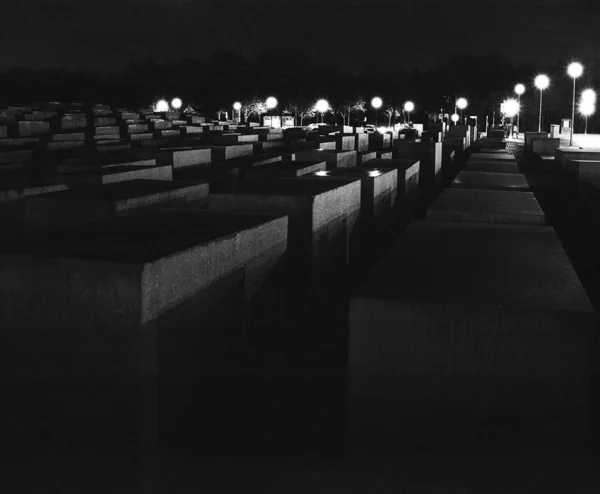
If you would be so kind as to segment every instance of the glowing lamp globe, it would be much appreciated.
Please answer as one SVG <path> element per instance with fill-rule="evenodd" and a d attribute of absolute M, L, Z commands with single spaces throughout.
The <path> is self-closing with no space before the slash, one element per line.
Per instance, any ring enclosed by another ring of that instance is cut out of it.
<path fill-rule="evenodd" d="M 317 176 L 328 176 L 328 172 L 326 171 L 319 171 L 314 174 Z"/>
<path fill-rule="evenodd" d="M 581 115 L 587 117 L 595 113 L 595 103 L 591 101 L 587 100 L 589 101 L 582 101 L 580 102 L 578 110 Z"/>
<path fill-rule="evenodd" d="M 458 122 L 459 119 L 459 115 L 455 113 L 451 116 L 451 120 L 455 123 Z"/>
<path fill-rule="evenodd" d="M 464 98 L 459 98 L 456 103 L 456 106 L 460 109 L 462 110 L 466 108 L 467 106 L 467 100 Z"/>
<path fill-rule="evenodd" d="M 412 112 L 414 109 L 414 103 L 410 101 L 407 101 L 404 105 L 404 110 L 408 112 Z"/>
<path fill-rule="evenodd" d="M 546 75 L 540 74 L 542 75 L 539 75 L 535 78 L 534 83 L 537 89 L 544 90 L 549 86 L 550 81 L 548 77 Z"/>
<path fill-rule="evenodd" d="M 381 98 L 380 97 L 376 97 L 372 99 L 371 104 L 373 108 L 378 109 L 383 105 L 383 102 Z"/>
<path fill-rule="evenodd" d="M 234 110 L 239 111 L 241 110 L 242 106 L 243 105 L 239 102 L 235 102 L 233 105 Z"/>
<path fill-rule="evenodd" d="M 504 112 L 507 117 L 512 117 L 518 114 L 520 109 L 520 106 L 518 102 L 514 99 L 509 99 L 504 101 L 503 108 Z"/>
<path fill-rule="evenodd" d="M 567 71 L 569 76 L 573 78 L 577 78 L 581 76 L 583 72 L 583 67 L 580 63 L 576 62 L 572 62 L 568 67 Z"/>
<path fill-rule="evenodd" d="M 268 97 L 266 101 L 266 106 L 269 110 L 273 109 L 277 106 L 278 102 L 276 98 L 274 97 Z"/>
<path fill-rule="evenodd" d="M 594 103 L 596 102 L 596 92 L 592 89 L 587 89 L 582 92 L 581 97 L 582 101 L 588 101 Z"/>
<path fill-rule="evenodd" d="M 522 95 L 525 91 L 525 87 L 524 85 L 519 83 L 519 84 L 516 85 L 514 91 L 517 95 Z"/>
<path fill-rule="evenodd" d="M 182 100 L 179 98 L 174 98 L 171 102 L 171 106 L 176 110 L 181 108 L 182 104 Z"/>
<path fill-rule="evenodd" d="M 329 103 L 325 99 L 322 99 L 318 100 L 315 106 L 316 111 L 320 113 L 324 113 L 328 111 L 329 109 Z"/>
<path fill-rule="evenodd" d="M 165 112 L 169 110 L 169 105 L 167 101 L 163 100 L 159 100 L 156 104 L 155 107 L 155 111 L 158 112 Z"/>

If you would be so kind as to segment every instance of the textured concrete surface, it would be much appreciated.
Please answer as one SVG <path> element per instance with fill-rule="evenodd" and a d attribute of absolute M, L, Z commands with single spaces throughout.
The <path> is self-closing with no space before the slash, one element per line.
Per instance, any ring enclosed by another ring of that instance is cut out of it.
<path fill-rule="evenodd" d="M 427 212 L 427 219 L 456 222 L 465 222 L 511 224 L 536 225 L 543 225 L 547 222 L 545 215 L 532 192 L 499 191 L 491 190 L 457 189 L 447 189 L 436 199 Z"/>
<path fill-rule="evenodd" d="M 173 180 L 173 170 L 171 166 L 154 166 L 150 167 L 121 165 L 114 165 L 116 166 L 104 167 L 97 171 L 93 172 L 84 172 L 65 174 L 64 179 L 67 184 L 71 186 L 82 186 L 98 184 L 106 184 L 137 179 Z"/>
<path fill-rule="evenodd" d="M 7 390 L 6 398 L 10 400 L 19 448 L 33 442 L 32 451 L 40 446 L 40 430 L 56 451 L 66 447 L 71 454 L 86 451 L 131 454 L 141 451 L 149 457 L 161 436 L 174 438 L 173 426 L 179 421 L 191 433 L 190 411 L 206 438 L 219 428 L 219 417 L 225 417 L 234 397 L 233 387 L 239 376 L 247 329 L 247 306 L 262 295 L 263 287 L 285 259 L 287 244 L 287 217 L 173 211 L 121 218 L 77 230 L 19 237 L 0 258 L 0 324 L 4 330 L 3 352 L 17 386 Z M 262 309 L 278 307 L 268 297 Z M 28 425 L 24 428 L 16 427 L 18 417 Z M 189 389 L 202 389 L 202 393 L 190 393 Z"/>
<path fill-rule="evenodd" d="M 362 443 L 372 450 L 393 451 L 397 442 L 426 441 L 434 437 L 460 441 L 487 414 L 496 414 L 500 427 L 515 428 L 525 435 L 551 443 L 561 437 L 581 440 L 585 432 L 592 349 L 598 319 L 579 280 L 553 228 L 462 224 L 427 221 L 411 224 L 352 297 L 350 311 L 348 409 L 350 425 L 350 444 Z"/>
<path fill-rule="evenodd" d="M 398 172 L 398 195 L 397 197 L 398 203 L 413 204 L 418 200 L 418 196 L 420 181 L 420 162 L 413 159 L 374 159 L 366 162 L 360 167 L 364 170 L 395 168 Z"/>
<path fill-rule="evenodd" d="M 464 188 L 494 190 L 505 190 L 528 191 L 530 187 L 524 175 L 519 174 L 468 171 L 462 171 L 457 176 L 450 186 L 453 188 Z"/>
<path fill-rule="evenodd" d="M 465 164 L 464 169 L 466 171 L 487 171 L 497 173 L 507 173 L 516 174 L 520 172 L 517 162 L 494 161 L 492 160 L 486 161 L 481 161 L 477 159 L 477 155 L 475 155 Z"/>

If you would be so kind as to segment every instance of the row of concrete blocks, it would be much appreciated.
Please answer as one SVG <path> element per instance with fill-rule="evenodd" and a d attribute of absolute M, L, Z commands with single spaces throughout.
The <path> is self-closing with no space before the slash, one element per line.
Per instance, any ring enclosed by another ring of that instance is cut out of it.
<path fill-rule="evenodd" d="M 442 193 L 427 213 L 427 220 L 413 222 L 370 274 L 364 285 L 352 296 L 350 304 L 348 410 L 351 440 L 358 452 L 375 454 L 418 445 L 465 444 L 482 434 L 519 435 L 519 440 L 551 446 L 561 441 L 580 444 L 586 433 L 588 396 L 597 316 L 553 228 L 545 225 L 545 217 L 512 156 L 494 145 L 474 154 L 448 190 Z"/>
<path fill-rule="evenodd" d="M 209 184 L 180 183 L 153 176 L 95 187 L 44 194 L 24 201 L 24 224 L 17 235 L 5 239 L 0 264 L 0 326 L 5 327 L 7 359 L 11 369 L 8 378 L 29 389 L 33 410 L 54 408 L 54 412 L 82 409 L 81 398 L 91 410 L 104 410 L 90 422 L 80 422 L 84 435 L 101 428 L 108 442 L 121 440 L 127 417 L 140 425 L 139 436 L 148 439 L 156 433 L 156 401 L 160 395 L 161 412 L 172 419 L 186 406 L 173 390 L 206 389 L 205 407 L 216 397 L 210 390 L 215 382 L 232 384 L 242 373 L 244 346 L 248 339 L 280 338 L 273 328 L 283 332 L 282 316 L 289 301 L 300 304 L 304 298 L 317 302 L 322 310 L 346 272 L 349 259 L 375 239 L 368 234 L 387 228 L 400 209 L 406 210 L 414 199 L 419 178 L 419 162 L 407 160 L 375 160 L 364 164 L 364 170 L 331 170 L 324 176 L 314 173 L 326 171 L 325 161 L 288 165 L 306 176 L 258 183 L 237 194 L 209 194 Z M 50 393 L 48 383 L 60 383 L 65 395 Z M 121 421 L 121 428 L 97 427 L 104 420 L 109 424 Z M 319 327 L 319 313 L 312 317 L 314 327 Z M 103 392 L 83 393 L 90 386 Z M 159 171 L 160 166 L 139 169 Z"/>

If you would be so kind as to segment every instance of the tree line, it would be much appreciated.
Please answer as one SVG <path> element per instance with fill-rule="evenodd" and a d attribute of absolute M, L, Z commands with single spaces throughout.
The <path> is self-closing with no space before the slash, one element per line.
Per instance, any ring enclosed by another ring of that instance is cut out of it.
<path fill-rule="evenodd" d="M 231 51 L 218 51 L 206 59 L 177 59 L 163 65 L 151 60 L 131 63 L 123 69 L 102 75 L 89 70 L 13 68 L 0 72 L 0 105 L 31 104 L 45 101 L 80 102 L 98 102 L 126 108 L 146 108 L 161 98 L 178 97 L 201 113 L 214 117 L 225 108 L 231 114 L 234 101 L 243 102 L 247 117 L 251 119 L 267 96 L 277 96 L 280 111 L 286 110 L 297 116 L 297 122 L 315 121 L 314 102 L 320 98 L 327 99 L 332 109 L 324 118 L 346 123 L 367 117 L 371 120 L 374 112 L 369 103 L 372 97 L 380 95 L 385 105 L 379 112 L 379 121 L 383 124 L 404 120 L 403 107 L 405 100 L 413 101 L 416 107 L 410 118 L 418 123 L 439 112 L 453 113 L 455 99 L 463 95 L 470 102 L 465 114 L 478 115 L 481 126 L 496 111 L 498 120 L 501 100 L 514 96 L 512 91 L 517 81 L 526 84 L 527 90 L 522 99 L 521 129 L 537 127 L 536 103 L 540 94 L 531 86 L 536 73 L 543 71 L 551 77 L 552 85 L 544 94 L 544 119 L 548 122 L 557 122 L 570 115 L 572 81 L 566 75 L 562 60 L 552 67 L 538 67 L 534 63 L 516 64 L 501 55 L 477 56 L 465 53 L 451 57 L 443 66 L 428 70 L 408 69 L 402 65 L 402 56 L 398 55 L 398 65 L 394 67 L 375 66 L 361 74 L 349 74 L 343 68 L 310 59 L 301 53 L 262 53 L 252 60 Z M 578 87 L 594 86 L 594 75 L 588 71 Z M 590 131 L 594 130 L 595 120 L 594 116 L 590 120 Z"/>

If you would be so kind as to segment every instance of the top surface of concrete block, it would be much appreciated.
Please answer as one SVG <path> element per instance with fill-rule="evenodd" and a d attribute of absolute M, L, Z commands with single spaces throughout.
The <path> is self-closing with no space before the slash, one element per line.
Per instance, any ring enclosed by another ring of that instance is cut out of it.
<path fill-rule="evenodd" d="M 473 171 L 463 171 L 458 174 L 451 187 L 456 188 L 465 188 L 495 190 L 528 190 L 530 187 L 524 175 L 520 174 L 500 173 Z"/>
<path fill-rule="evenodd" d="M 134 217 L 116 217 L 109 220 L 63 231 L 46 232 L 42 235 L 34 233 L 23 235 L 7 246 L 5 252 L 46 257 L 52 257 L 96 260 L 119 263 L 144 264 L 220 238 L 235 235 L 244 230 L 258 227 L 263 224 L 275 221 L 282 215 L 274 216 L 207 211 L 161 210 L 138 215 Z M 286 220 L 284 228 L 288 229 Z"/>
<path fill-rule="evenodd" d="M 593 308 L 565 251 L 553 228 L 549 227 L 514 226 L 415 221 L 406 230 L 371 273 L 366 282 L 358 291 L 355 298 L 414 301 L 446 306 L 485 305 L 489 306 L 594 313 Z"/>
<path fill-rule="evenodd" d="M 446 189 L 435 201 L 427 213 L 428 218 L 445 220 L 468 221 L 502 222 L 545 225 L 545 215 L 533 193 L 529 192 L 464 189 Z"/>
<path fill-rule="evenodd" d="M 179 181 L 140 179 L 135 179 L 129 181 L 106 184 L 99 186 L 82 187 L 44 195 L 44 197 L 51 199 L 55 198 L 60 199 L 92 201 L 116 201 L 171 191 L 188 187 L 196 187 L 201 184 Z"/>
<path fill-rule="evenodd" d="M 286 180 L 280 180 L 263 184 L 257 183 L 245 186 L 240 192 L 240 194 L 265 195 L 286 196 L 314 196 L 331 191 L 340 186 L 331 183 L 303 180 L 290 179 Z"/>

